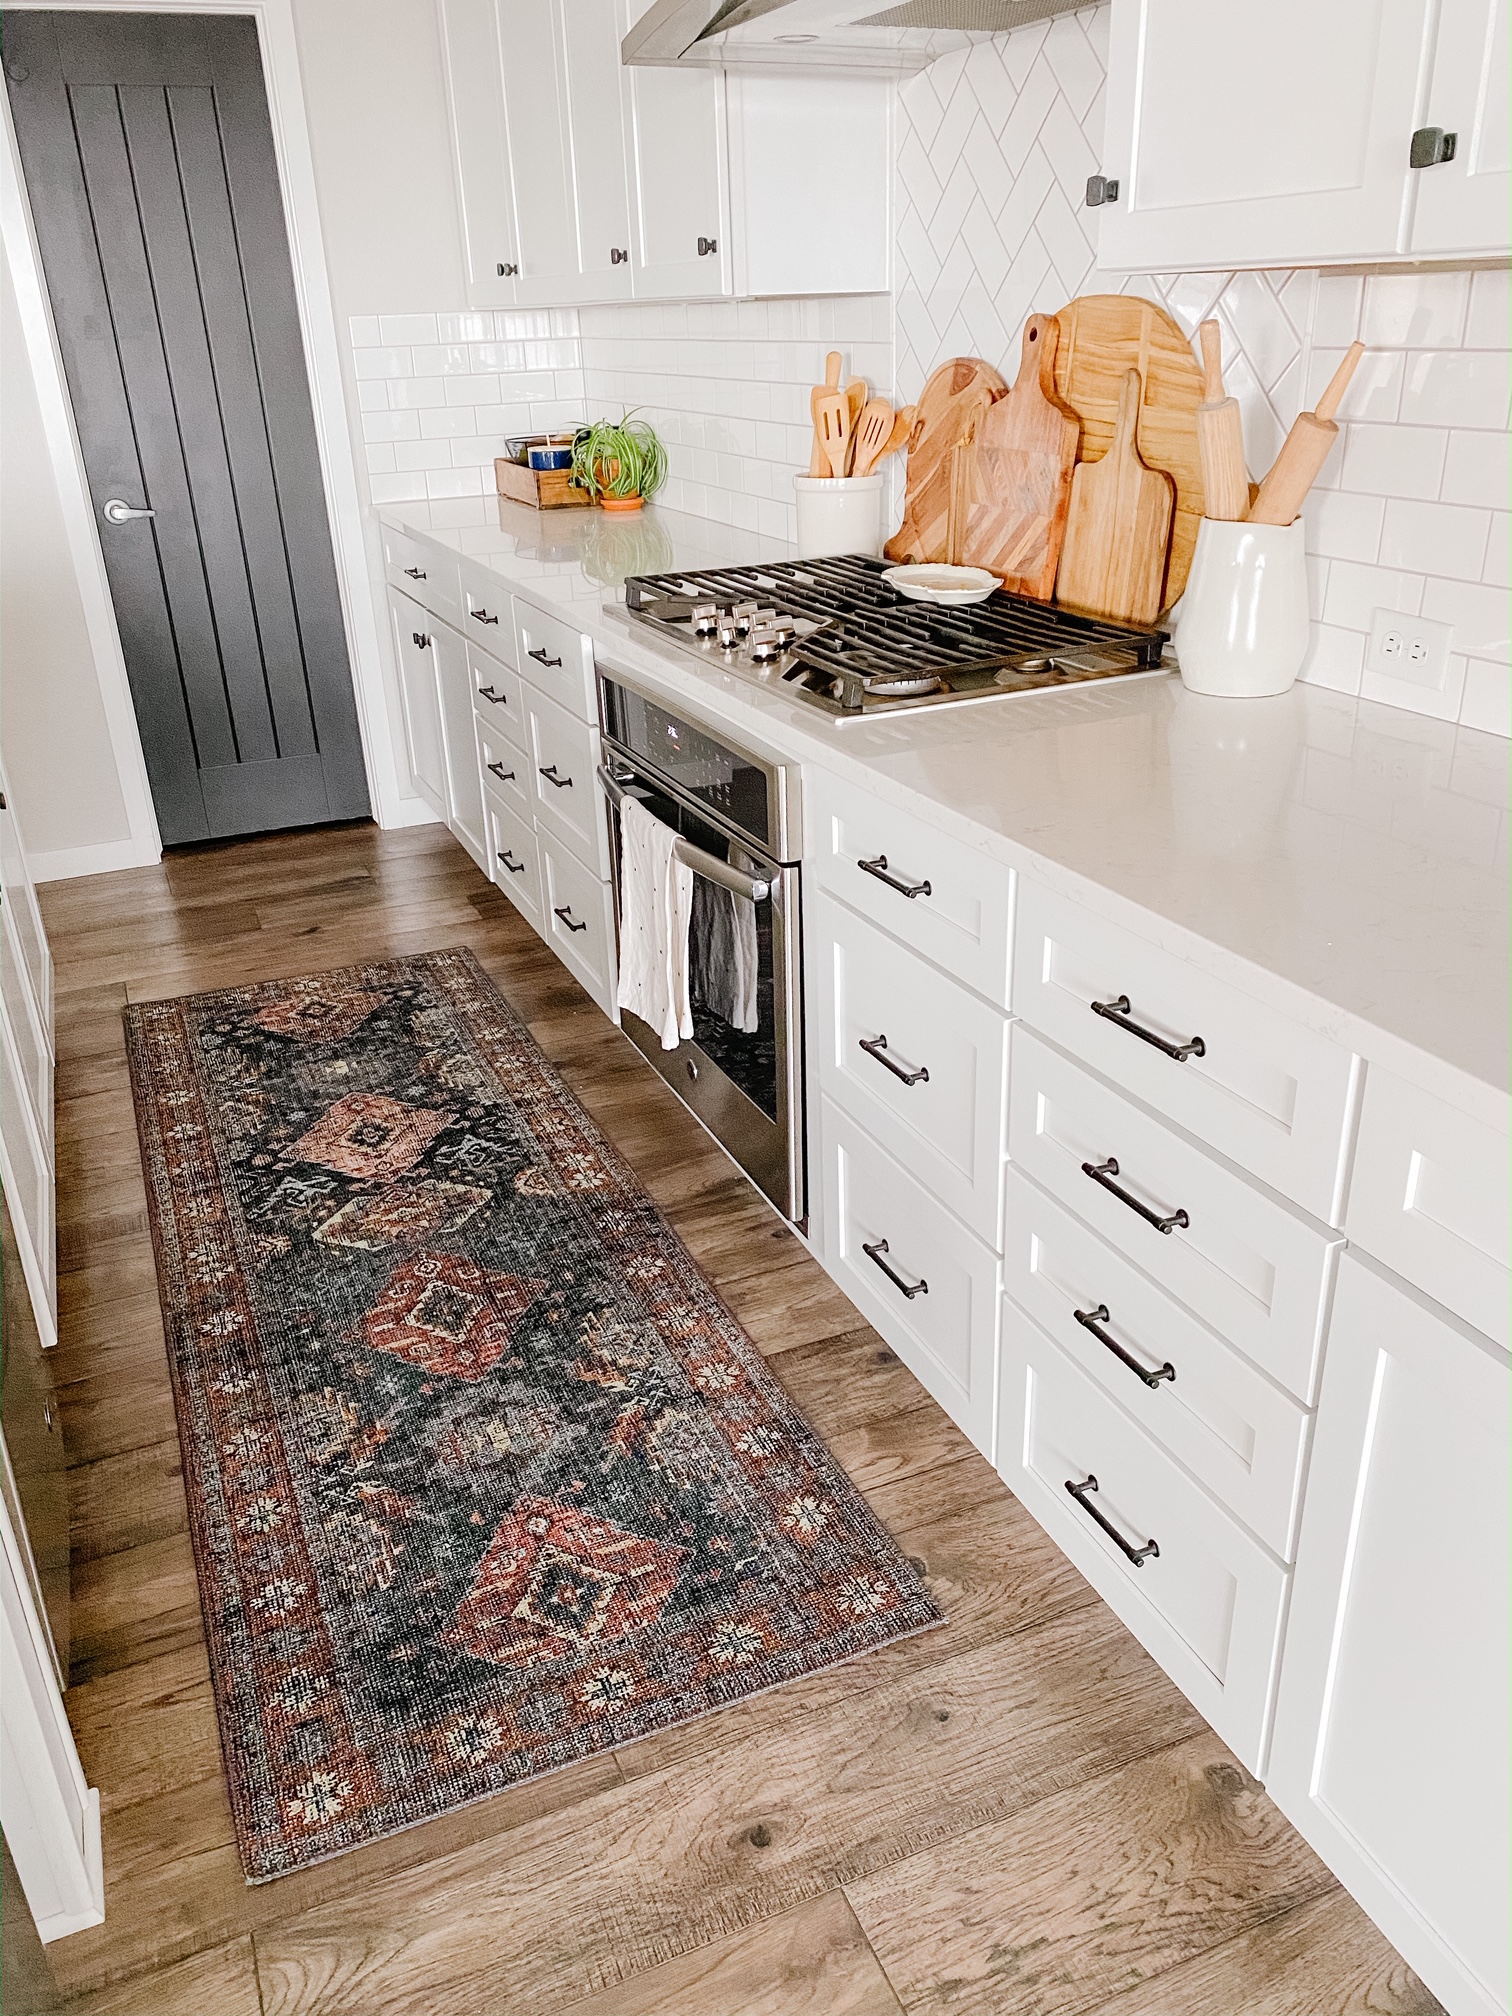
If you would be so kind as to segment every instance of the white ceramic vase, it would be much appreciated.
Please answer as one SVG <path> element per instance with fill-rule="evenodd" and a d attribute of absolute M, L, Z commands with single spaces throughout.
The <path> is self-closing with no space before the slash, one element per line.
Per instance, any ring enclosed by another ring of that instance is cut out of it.
<path fill-rule="evenodd" d="M 881 471 L 862 476 L 837 479 L 798 475 L 793 478 L 797 501 L 797 551 L 800 558 L 815 558 L 843 553 L 880 554 L 882 547 L 881 499 L 884 477 Z"/>
<path fill-rule="evenodd" d="M 1309 617 L 1303 522 L 1300 518 L 1287 527 L 1202 519 L 1174 642 L 1183 683 L 1194 692 L 1221 697 L 1250 698 L 1277 695 L 1292 687 L 1308 649 Z"/>

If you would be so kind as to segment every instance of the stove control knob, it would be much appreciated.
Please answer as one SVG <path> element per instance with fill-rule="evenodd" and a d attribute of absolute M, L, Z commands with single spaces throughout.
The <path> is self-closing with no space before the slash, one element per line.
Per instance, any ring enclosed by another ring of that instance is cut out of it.
<path fill-rule="evenodd" d="M 769 625 L 763 625 L 753 632 L 750 647 L 751 658 L 760 663 L 770 663 L 782 654 L 783 644 L 776 629 Z"/>
<path fill-rule="evenodd" d="M 753 621 L 759 617 L 758 603 L 748 601 L 735 604 L 730 612 L 738 632 L 742 634 L 748 633 L 753 626 Z"/>
<path fill-rule="evenodd" d="M 696 604 L 692 612 L 692 626 L 695 636 L 707 637 L 715 634 L 718 627 L 719 613 L 716 605 L 712 603 Z"/>
<path fill-rule="evenodd" d="M 732 613 L 724 612 L 718 616 L 717 635 L 719 644 L 726 650 L 734 650 L 742 640 L 742 634 Z"/>
<path fill-rule="evenodd" d="M 768 626 L 775 634 L 780 644 L 785 646 L 791 644 L 796 638 L 796 623 L 791 616 L 781 614 L 775 616 L 775 620 Z"/>

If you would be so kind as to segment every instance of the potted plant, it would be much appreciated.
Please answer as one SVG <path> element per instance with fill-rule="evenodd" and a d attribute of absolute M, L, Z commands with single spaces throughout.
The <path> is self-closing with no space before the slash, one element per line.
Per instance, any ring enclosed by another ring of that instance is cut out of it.
<path fill-rule="evenodd" d="M 666 450 L 652 427 L 647 422 L 636 422 L 628 411 L 618 423 L 602 420 L 577 434 L 574 442 L 571 479 L 574 486 L 586 490 L 606 511 L 635 511 L 665 483 L 667 472 Z"/>

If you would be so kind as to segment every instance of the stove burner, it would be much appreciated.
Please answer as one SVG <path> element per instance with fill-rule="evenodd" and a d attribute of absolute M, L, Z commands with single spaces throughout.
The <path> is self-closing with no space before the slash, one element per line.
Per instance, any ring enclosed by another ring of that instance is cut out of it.
<path fill-rule="evenodd" d="M 863 675 L 863 683 L 867 693 L 879 699 L 897 699 L 914 697 L 939 691 L 944 683 L 938 674 L 922 672 L 915 674 L 881 674 Z"/>

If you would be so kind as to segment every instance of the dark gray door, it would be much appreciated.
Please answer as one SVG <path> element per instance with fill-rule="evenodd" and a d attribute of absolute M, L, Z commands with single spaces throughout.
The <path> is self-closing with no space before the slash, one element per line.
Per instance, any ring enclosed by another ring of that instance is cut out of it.
<path fill-rule="evenodd" d="M 366 816 L 369 806 L 257 37 L 250 17 L 5 11 L 0 30 L 9 95 L 163 840 L 169 843 Z"/>

